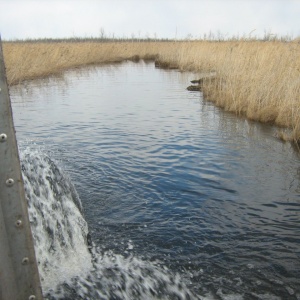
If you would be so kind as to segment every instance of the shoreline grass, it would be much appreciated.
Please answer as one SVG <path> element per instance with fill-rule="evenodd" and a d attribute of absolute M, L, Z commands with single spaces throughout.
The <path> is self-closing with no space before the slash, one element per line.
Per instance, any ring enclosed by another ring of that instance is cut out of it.
<path fill-rule="evenodd" d="M 24 80 L 38 78 L 60 73 L 67 69 L 95 64 L 120 62 L 129 59 L 157 60 L 165 67 L 177 68 L 182 71 L 191 71 L 197 73 L 216 71 L 214 80 L 208 79 L 204 81 L 203 90 L 206 99 L 214 102 L 219 106 L 238 115 L 243 115 L 252 120 L 271 123 L 292 130 L 289 135 L 282 134 L 282 139 L 300 142 L 300 45 L 298 40 L 291 41 L 269 40 L 242 40 L 212 41 L 139 41 L 131 40 L 118 42 L 80 41 L 70 41 L 66 40 L 62 42 L 44 41 L 27 41 L 3 42 L 3 49 L 7 73 L 7 78 L 10 85 L 18 84 Z"/>

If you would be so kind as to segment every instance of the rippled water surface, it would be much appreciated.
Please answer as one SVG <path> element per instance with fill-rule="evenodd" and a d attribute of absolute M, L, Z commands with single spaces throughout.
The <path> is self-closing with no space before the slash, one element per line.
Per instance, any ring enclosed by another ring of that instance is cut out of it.
<path fill-rule="evenodd" d="M 178 72 L 154 69 L 154 63 L 127 63 L 70 71 L 60 78 L 30 82 L 11 88 L 11 94 L 17 137 L 21 150 L 27 147 L 47 154 L 68 173 L 81 200 L 93 243 L 103 255 L 109 251 L 123 258 L 136 258 L 145 263 L 157 262 L 171 274 L 179 274 L 182 281 L 198 298 L 223 299 L 300 299 L 300 213 L 299 154 L 288 144 L 281 143 L 274 136 L 274 129 L 269 126 L 256 124 L 222 111 L 203 99 L 201 94 L 188 92 L 185 88 L 195 76 Z"/>

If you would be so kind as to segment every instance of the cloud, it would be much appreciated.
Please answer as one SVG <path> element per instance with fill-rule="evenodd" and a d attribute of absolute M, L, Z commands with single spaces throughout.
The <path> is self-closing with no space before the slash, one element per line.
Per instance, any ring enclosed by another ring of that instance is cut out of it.
<path fill-rule="evenodd" d="M 178 38 L 183 38 L 190 34 L 195 37 L 211 32 L 217 33 L 219 31 L 228 36 L 248 34 L 255 29 L 255 34 L 262 36 L 265 30 L 270 30 L 275 33 L 283 35 L 288 34 L 300 35 L 298 24 L 300 8 L 300 1 L 295 0 L 267 0 L 263 1 L 255 0 L 248 1 L 244 0 L 145 0 L 72 0 L 54 0 L 50 1 L 42 0 L 0 0 L 0 30 L 3 37 L 8 39 L 13 38 L 61 37 L 82 36 L 99 36 L 101 28 L 105 30 L 106 34 L 118 36 L 153 36 L 174 38 L 176 34 Z"/>

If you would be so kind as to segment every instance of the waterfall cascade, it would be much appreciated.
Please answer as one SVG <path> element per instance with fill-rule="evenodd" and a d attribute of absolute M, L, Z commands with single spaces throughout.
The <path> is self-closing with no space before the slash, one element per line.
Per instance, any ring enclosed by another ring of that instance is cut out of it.
<path fill-rule="evenodd" d="M 21 162 L 27 200 L 29 208 L 29 216 L 35 243 L 36 254 L 45 298 L 50 299 L 196 299 L 186 288 L 179 275 L 170 273 L 168 269 L 163 267 L 158 263 L 151 263 L 133 256 L 125 257 L 121 255 L 114 254 L 112 250 L 102 253 L 89 239 L 88 226 L 84 218 L 81 202 L 73 184 L 69 178 L 50 157 L 38 150 L 27 148 L 21 151 Z"/>

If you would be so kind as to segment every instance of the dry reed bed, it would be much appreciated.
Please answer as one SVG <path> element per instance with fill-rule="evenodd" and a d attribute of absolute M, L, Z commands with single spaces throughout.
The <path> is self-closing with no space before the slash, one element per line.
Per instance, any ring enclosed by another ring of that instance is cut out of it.
<path fill-rule="evenodd" d="M 239 115 L 245 115 L 251 119 L 263 122 L 269 122 L 292 129 L 292 133 L 288 136 L 281 136 L 296 141 L 300 141 L 300 44 L 296 42 L 280 42 L 244 41 L 208 42 L 204 41 L 198 42 L 145 42 L 97 43 L 86 42 L 82 43 L 3 43 L 3 49 L 7 70 L 8 84 L 16 84 L 23 80 L 55 74 L 69 68 L 92 64 L 122 61 L 137 56 L 143 59 L 157 59 L 163 64 L 177 68 L 183 71 L 205 72 L 214 70 L 217 74 L 215 80 L 207 80 L 204 84 L 203 89 L 206 99 L 213 101 L 220 106 Z"/>

